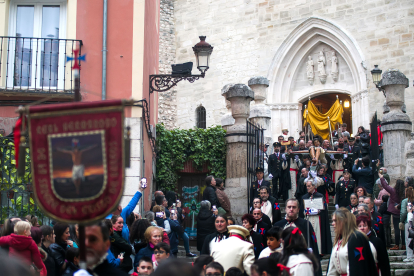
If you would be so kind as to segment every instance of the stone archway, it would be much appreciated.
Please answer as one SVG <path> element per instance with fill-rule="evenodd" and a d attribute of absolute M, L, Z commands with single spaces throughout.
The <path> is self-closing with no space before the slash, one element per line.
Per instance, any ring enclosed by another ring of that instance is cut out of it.
<path fill-rule="evenodd" d="M 294 29 L 280 46 L 273 59 L 268 75 L 269 82 L 268 97 L 268 103 L 272 110 L 272 136 L 274 137 L 280 134 L 282 128 L 287 127 L 291 128 L 291 134 L 297 135 L 296 131 L 301 129 L 302 119 L 302 108 L 301 99 L 334 92 L 351 95 L 352 100 L 353 124 L 353 132 L 360 125 L 367 125 L 369 121 L 368 114 L 362 110 L 368 110 L 366 68 L 363 54 L 356 42 L 346 31 L 334 23 L 318 17 L 311 17 L 303 22 Z M 317 61 L 321 50 L 326 60 L 326 71 L 327 77 L 325 82 L 320 81 L 317 69 Z M 312 83 L 308 82 L 306 72 L 306 64 L 309 55 L 314 62 L 314 79 Z M 338 60 L 339 75 L 336 80 L 330 72 L 333 53 L 334 51 Z"/>

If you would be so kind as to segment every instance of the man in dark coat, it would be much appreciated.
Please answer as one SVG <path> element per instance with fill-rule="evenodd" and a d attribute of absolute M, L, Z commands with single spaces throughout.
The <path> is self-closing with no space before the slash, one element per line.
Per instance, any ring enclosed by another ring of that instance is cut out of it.
<path fill-rule="evenodd" d="M 267 230 L 271 228 L 271 225 L 269 225 L 263 222 L 262 217 L 263 215 L 261 209 L 254 209 L 253 211 L 253 215 L 256 221 L 256 225 L 254 227 L 254 231 L 262 235 L 262 236 L 264 243 L 267 239 L 266 238 L 266 234 Z"/>
<path fill-rule="evenodd" d="M 356 138 L 352 137 L 348 139 L 348 143 L 349 143 L 347 148 L 344 150 L 351 154 L 348 158 L 350 158 L 350 165 L 352 166 L 355 162 L 356 159 L 361 158 L 361 151 L 359 146 L 357 145 L 355 145 L 355 139 Z M 349 167 L 348 170 L 351 171 L 352 169 L 353 168 Z"/>
<path fill-rule="evenodd" d="M 358 162 L 358 159 L 355 160 L 352 170 L 352 174 L 358 178 L 358 186 L 361 186 L 365 188 L 368 194 L 368 196 L 371 196 L 373 192 L 374 181 L 374 177 L 372 169 L 369 167 L 370 161 L 370 157 L 366 156 L 362 158 L 362 168 L 359 169 L 357 166 Z"/>
<path fill-rule="evenodd" d="M 342 207 L 346 207 L 350 205 L 351 205 L 350 198 L 350 196 L 353 192 L 356 186 L 355 180 L 351 179 L 351 177 L 350 173 L 346 168 L 343 173 L 343 177 L 341 181 L 340 179 L 336 185 L 335 207 L 337 208 Z"/>
<path fill-rule="evenodd" d="M 320 254 L 330 254 L 333 246 L 332 241 L 328 214 L 326 201 L 324 196 L 316 191 L 316 181 L 307 181 L 306 185 L 308 193 L 302 197 L 302 207 L 304 211 L 305 205 L 304 200 L 312 200 L 318 198 L 322 198 L 324 209 L 320 210 L 310 210 L 309 215 L 309 219 L 315 231 L 316 237 L 318 244 Z"/>
<path fill-rule="evenodd" d="M 213 176 L 208 176 L 205 181 L 206 183 L 206 187 L 203 193 L 203 200 L 208 200 L 211 204 L 211 206 L 216 206 L 216 208 L 217 208 L 221 207 L 216 194 L 216 182 Z"/>
<path fill-rule="evenodd" d="M 303 198 L 301 197 L 307 193 L 306 189 L 306 185 L 304 182 L 306 178 L 307 178 L 309 174 L 309 170 L 305 167 L 303 167 L 301 171 L 300 177 L 298 178 L 297 189 L 295 195 L 296 199 L 299 201 Z"/>
<path fill-rule="evenodd" d="M 275 201 L 277 200 L 271 196 L 270 195 L 270 191 L 269 187 L 265 186 L 260 187 L 260 197 L 262 201 L 262 206 L 259 208 L 261 209 L 263 214 L 266 215 L 270 218 L 271 218 L 271 223 L 269 224 L 270 228 L 273 222 L 274 223 L 280 220 L 281 218 L 281 212 L 279 204 Z"/>
<path fill-rule="evenodd" d="M 314 230 L 312 226 L 309 222 L 304 219 L 299 217 L 299 200 L 292 198 L 286 201 L 286 217 L 274 224 L 274 225 L 284 229 L 288 227 L 298 227 L 302 232 L 307 244 L 307 247 L 312 249 L 314 255 L 318 261 L 319 265 L 319 270 L 314 273 L 315 276 L 322 276 L 322 271 L 320 263 L 320 256 L 317 244 L 317 240 L 315 238 L 315 234 Z"/>
<path fill-rule="evenodd" d="M 253 199 L 253 205 L 250 209 L 249 213 L 252 214 L 253 214 L 254 209 L 261 208 L 262 208 L 262 203 L 263 203 L 261 198 L 260 197 Z M 262 212 L 263 216 L 262 217 L 262 221 L 267 224 L 270 225 L 272 225 L 271 220 L 267 215 Z"/>
<path fill-rule="evenodd" d="M 278 183 L 280 187 L 281 188 L 284 184 L 284 176 L 283 171 L 284 173 L 283 167 L 282 165 L 285 160 L 282 159 L 282 153 L 280 152 L 281 144 L 277 142 L 276 141 L 273 145 L 274 149 L 274 153 L 269 156 L 268 163 L 269 178 L 272 178 L 272 187 L 273 185 L 272 191 L 271 191 L 274 198 L 278 199 L 279 197 L 280 192 L 278 188 Z"/>
<path fill-rule="evenodd" d="M 250 195 L 250 199 L 249 201 L 251 207 L 253 204 L 253 199 L 258 197 L 259 195 L 259 189 L 263 186 L 268 186 L 270 189 L 270 182 L 267 181 L 263 179 L 264 175 L 264 169 L 260 167 L 257 167 L 256 170 L 256 174 L 257 180 L 251 183 L 249 197 Z"/>

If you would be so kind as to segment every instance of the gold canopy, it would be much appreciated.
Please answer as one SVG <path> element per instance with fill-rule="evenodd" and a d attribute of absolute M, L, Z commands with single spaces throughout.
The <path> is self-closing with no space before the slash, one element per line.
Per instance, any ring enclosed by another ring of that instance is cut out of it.
<path fill-rule="evenodd" d="M 330 109 L 329 109 L 327 113 L 323 114 L 319 112 L 316 106 L 309 100 L 308 105 L 303 114 L 304 122 L 305 127 L 308 123 L 311 127 L 314 135 L 318 134 L 324 139 L 329 139 L 329 119 L 331 124 L 331 129 L 334 130 L 337 123 L 342 124 L 342 120 L 343 108 L 338 99 L 337 99 Z"/>

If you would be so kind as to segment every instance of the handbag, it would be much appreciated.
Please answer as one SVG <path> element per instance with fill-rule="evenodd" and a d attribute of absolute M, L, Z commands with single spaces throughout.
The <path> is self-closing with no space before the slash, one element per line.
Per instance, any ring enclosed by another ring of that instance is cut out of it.
<path fill-rule="evenodd" d="M 414 239 L 414 231 L 411 220 L 409 223 L 408 234 L 408 238 L 413 239 Z"/>

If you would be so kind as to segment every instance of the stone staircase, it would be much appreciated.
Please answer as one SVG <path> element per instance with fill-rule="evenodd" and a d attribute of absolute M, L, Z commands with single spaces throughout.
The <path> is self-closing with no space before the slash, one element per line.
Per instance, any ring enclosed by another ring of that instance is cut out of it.
<path fill-rule="evenodd" d="M 414 270 L 414 262 L 409 262 L 407 263 L 402 260 L 406 258 L 405 250 L 392 250 L 394 251 L 388 250 L 389 257 L 391 270 L 391 276 L 398 276 L 402 275 L 406 271 Z M 180 242 L 178 256 L 178 258 L 185 258 L 188 262 L 192 262 L 196 259 L 187 257 L 181 240 Z M 324 255 L 321 261 L 322 271 L 325 276 L 328 265 L 330 255 Z M 332 199 L 328 205 L 329 218 L 331 224 L 332 223 L 331 216 L 335 209 Z M 190 251 L 194 253 L 199 254 L 195 245 L 195 241 L 190 241 Z M 285 215 L 285 203 L 282 201 L 278 201 L 282 213 L 282 217 L 286 216 Z M 332 239 L 334 236 L 334 230 L 331 225 L 331 233 Z M 392 238 L 394 241 L 394 233 L 392 229 Z"/>

